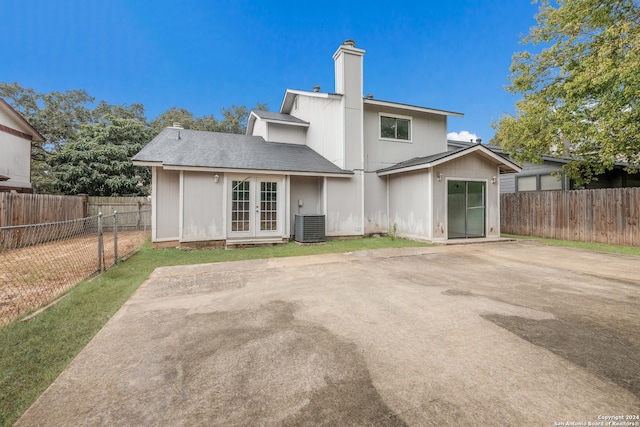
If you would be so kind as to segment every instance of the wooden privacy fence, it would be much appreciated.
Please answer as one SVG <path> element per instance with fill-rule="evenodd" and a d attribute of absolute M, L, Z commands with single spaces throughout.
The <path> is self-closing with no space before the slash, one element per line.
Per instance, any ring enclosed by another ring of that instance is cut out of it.
<path fill-rule="evenodd" d="M 542 237 L 568 240 L 636 246 L 640 246 L 640 188 L 610 188 L 608 189 L 530 192 L 507 193 L 501 195 L 501 233 Z"/>
<path fill-rule="evenodd" d="M 121 225 L 125 227 L 129 225 L 138 225 L 143 221 L 141 215 L 147 215 L 147 224 L 150 224 L 150 217 L 151 201 L 146 197 L 102 197 L 81 195 L 77 196 L 67 196 L 36 194 L 10 193 L 0 192 L 0 227 L 60 222 L 67 221 L 94 216 L 101 212 L 106 216 L 112 215 L 115 211 L 125 214 L 122 218 L 129 218 L 136 223 Z M 140 215 L 129 214 L 137 211 Z"/>
<path fill-rule="evenodd" d="M 57 222 L 71 220 L 86 217 L 87 201 L 87 197 L 77 196 L 68 196 L 14 193 L 0 192 L 0 227 Z"/>
<path fill-rule="evenodd" d="M 117 211 L 119 218 L 119 223 L 118 227 L 122 230 L 132 229 L 135 230 L 141 229 L 145 225 L 150 227 L 151 221 L 151 202 L 149 198 L 145 197 L 105 197 L 91 196 L 88 200 L 88 216 L 92 216 L 101 213 L 106 216 L 110 216 Z M 108 230 L 110 225 L 106 222 L 105 226 Z"/>

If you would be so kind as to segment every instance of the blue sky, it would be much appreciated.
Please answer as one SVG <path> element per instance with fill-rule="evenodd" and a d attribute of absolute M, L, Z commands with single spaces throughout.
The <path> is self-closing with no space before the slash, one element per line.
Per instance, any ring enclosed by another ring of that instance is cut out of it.
<path fill-rule="evenodd" d="M 488 142 L 494 133 L 489 124 L 503 114 L 513 112 L 516 98 L 504 91 L 513 53 L 525 49 L 518 42 L 534 23 L 538 5 L 526 0 L 488 0 L 379 2 L 375 1 L 217 1 L 195 0 L 170 1 L 104 0 L 0 0 L 0 81 L 19 84 L 43 92 L 83 89 L 96 98 L 112 104 L 143 103 L 150 119 L 173 106 L 184 107 L 198 116 L 212 113 L 220 118 L 220 109 L 234 104 L 252 107 L 259 102 L 268 104 L 270 110 L 278 111 L 285 89 L 311 90 L 316 83 L 325 91 L 334 91 L 333 53 L 344 39 L 354 39 L 358 47 L 367 50 L 364 59 L 364 95 L 370 93 L 379 99 L 465 113 L 465 118 L 449 118 L 449 132 L 471 132 Z"/>

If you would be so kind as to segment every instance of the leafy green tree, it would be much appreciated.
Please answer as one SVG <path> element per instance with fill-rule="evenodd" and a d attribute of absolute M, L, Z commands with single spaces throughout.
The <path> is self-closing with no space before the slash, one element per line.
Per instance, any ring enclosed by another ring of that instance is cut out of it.
<path fill-rule="evenodd" d="M 52 156 L 51 163 L 53 167 L 53 186 L 63 194 L 86 194 L 98 196 L 147 195 L 151 178 L 150 170 L 146 167 L 137 167 L 132 164 L 131 158 L 152 139 L 152 130 L 147 124 L 131 118 L 121 118 L 109 115 L 98 122 L 84 125 L 81 129 L 77 140 L 67 143 L 62 150 Z"/>
<path fill-rule="evenodd" d="M 63 92 L 56 91 L 44 94 L 38 93 L 32 88 L 25 88 L 15 82 L 13 83 L 0 83 L 0 95 L 36 129 L 46 138 L 45 142 L 32 141 L 32 184 L 35 190 L 40 193 L 56 193 L 56 188 L 53 184 L 53 175 L 49 161 L 52 154 L 59 152 L 69 143 L 77 140 L 83 125 L 96 123 L 105 115 L 109 114 L 115 117 L 136 119 L 145 124 L 144 106 L 140 104 L 125 105 L 119 106 L 109 105 L 103 100 L 93 109 L 95 98 L 91 96 L 84 90 L 71 90 Z"/>
<path fill-rule="evenodd" d="M 239 106 L 235 104 L 228 108 L 221 108 L 222 120 L 217 120 L 213 114 L 195 118 L 193 113 L 184 108 L 172 107 L 158 116 L 150 123 L 157 134 L 166 127 L 173 126 L 174 123 L 179 123 L 186 129 L 228 133 L 242 134 L 246 132 L 246 128 L 249 111 L 246 106 Z M 256 108 L 267 110 L 268 105 L 257 103 Z"/>
<path fill-rule="evenodd" d="M 640 61 L 640 3 L 636 0 L 557 0 L 554 5 L 550 0 L 541 0 L 536 25 L 521 42 L 540 47 L 538 54 L 525 51 L 514 54 L 507 90 L 522 97 L 516 102 L 516 114 L 503 116 L 495 126 L 497 130 L 493 143 L 499 143 L 519 161 L 540 162 L 543 154 L 567 156 L 571 159 L 563 171 L 580 185 L 587 183 L 597 175 L 611 169 L 618 160 L 640 165 L 640 74 L 638 68 Z"/>

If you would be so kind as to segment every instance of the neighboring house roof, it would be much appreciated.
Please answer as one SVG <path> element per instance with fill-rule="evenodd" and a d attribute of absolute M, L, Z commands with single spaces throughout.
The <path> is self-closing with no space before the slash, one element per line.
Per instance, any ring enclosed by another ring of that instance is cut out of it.
<path fill-rule="evenodd" d="M 262 137 L 172 128 L 166 128 L 132 158 L 135 164 L 151 166 L 162 165 L 166 169 L 203 168 L 224 171 L 236 170 L 259 171 L 284 171 L 288 174 L 349 176 L 353 174 L 338 167 L 305 145 L 267 142 Z"/>
<path fill-rule="evenodd" d="M 11 177 L 0 174 L 0 182 L 2 181 L 6 181 L 10 179 L 10 178 Z"/>
<path fill-rule="evenodd" d="M 448 140 L 447 142 L 448 146 L 458 147 L 467 147 L 472 146 L 478 144 L 472 142 L 460 141 Z M 504 152 L 501 146 L 492 145 L 488 144 L 484 144 L 484 146 L 506 158 L 510 159 L 509 153 Z M 565 164 L 568 163 L 569 159 L 568 157 L 555 157 L 547 155 L 543 155 L 542 158 L 546 161 L 556 162 Z"/>
<path fill-rule="evenodd" d="M 560 156 L 542 155 L 542 160 L 545 161 L 558 163 L 563 164 L 567 164 L 572 159 L 567 156 Z M 449 146 L 458 147 L 467 147 L 472 146 L 477 144 L 471 142 L 461 141 L 448 140 L 447 143 Z M 485 144 L 484 146 L 506 158 L 510 159 L 509 153 L 504 152 L 501 146 L 498 146 Z M 621 168 L 626 167 L 637 168 L 637 166 L 624 162 L 615 162 L 614 166 Z"/>
<path fill-rule="evenodd" d="M 20 134 L 16 136 L 20 136 L 35 141 L 43 142 L 46 140 L 26 119 L 9 105 L 4 99 L 0 98 L 0 109 L 4 110 L 9 116 L 11 116 L 22 125 L 21 128 L 23 129 L 14 129 L 1 124 L 0 125 L 0 129 L 12 134 L 18 133 Z"/>
<path fill-rule="evenodd" d="M 469 154 L 476 153 L 500 166 L 501 173 L 521 172 L 521 167 L 508 159 L 503 157 L 484 146 L 480 144 L 474 144 L 473 146 L 463 147 L 453 150 L 423 157 L 414 158 L 377 171 L 380 176 L 406 172 L 422 169 L 431 168 Z"/>
<path fill-rule="evenodd" d="M 307 122 L 291 115 L 282 113 L 272 112 L 254 109 L 250 114 L 247 121 L 247 136 L 252 134 L 256 119 L 260 119 L 266 122 L 294 126 L 309 127 L 309 122 Z"/>

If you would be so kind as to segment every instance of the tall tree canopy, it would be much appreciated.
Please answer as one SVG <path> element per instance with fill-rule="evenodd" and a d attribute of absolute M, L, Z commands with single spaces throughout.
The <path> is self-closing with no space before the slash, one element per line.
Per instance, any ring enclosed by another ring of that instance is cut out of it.
<path fill-rule="evenodd" d="M 544 154 L 570 157 L 571 161 L 565 167 L 564 172 L 579 184 L 588 183 L 593 177 L 613 168 L 615 162 L 621 161 L 636 165 L 640 164 L 640 71 L 640 3 L 636 0 L 558 0 L 552 4 L 551 0 L 541 0 L 536 26 L 523 38 L 522 43 L 541 47 L 538 53 L 520 52 L 514 55 L 507 90 L 522 97 L 516 103 L 516 114 L 503 116 L 496 125 L 497 131 L 493 142 L 500 144 L 519 161 L 539 162 Z"/>
<path fill-rule="evenodd" d="M 147 195 L 151 176 L 149 167 L 135 167 L 130 159 L 150 141 L 152 130 L 147 124 L 133 118 L 120 118 L 106 114 L 101 121 L 83 126 L 77 139 L 65 145 L 63 149 L 52 156 L 51 161 L 54 172 L 53 186 L 64 194 L 86 194 L 98 196 Z"/>
<path fill-rule="evenodd" d="M 235 106 L 221 109 L 222 119 L 218 121 L 213 114 L 200 117 L 183 108 L 173 107 L 159 115 L 149 123 L 146 119 L 144 105 L 137 103 L 126 105 L 112 105 L 102 101 L 95 103 L 95 99 L 83 90 L 72 90 L 64 92 L 37 93 L 32 88 L 25 88 L 16 83 L 0 83 L 0 97 L 4 99 L 39 131 L 46 139 L 45 143 L 32 142 L 32 183 L 36 192 L 71 194 L 85 193 L 93 195 L 147 195 L 150 174 L 148 168 L 134 168 L 130 158 L 164 128 L 178 122 L 188 129 L 236 133 L 245 133 L 249 112 L 245 106 Z M 265 104 L 257 104 L 257 108 L 267 109 Z"/>

